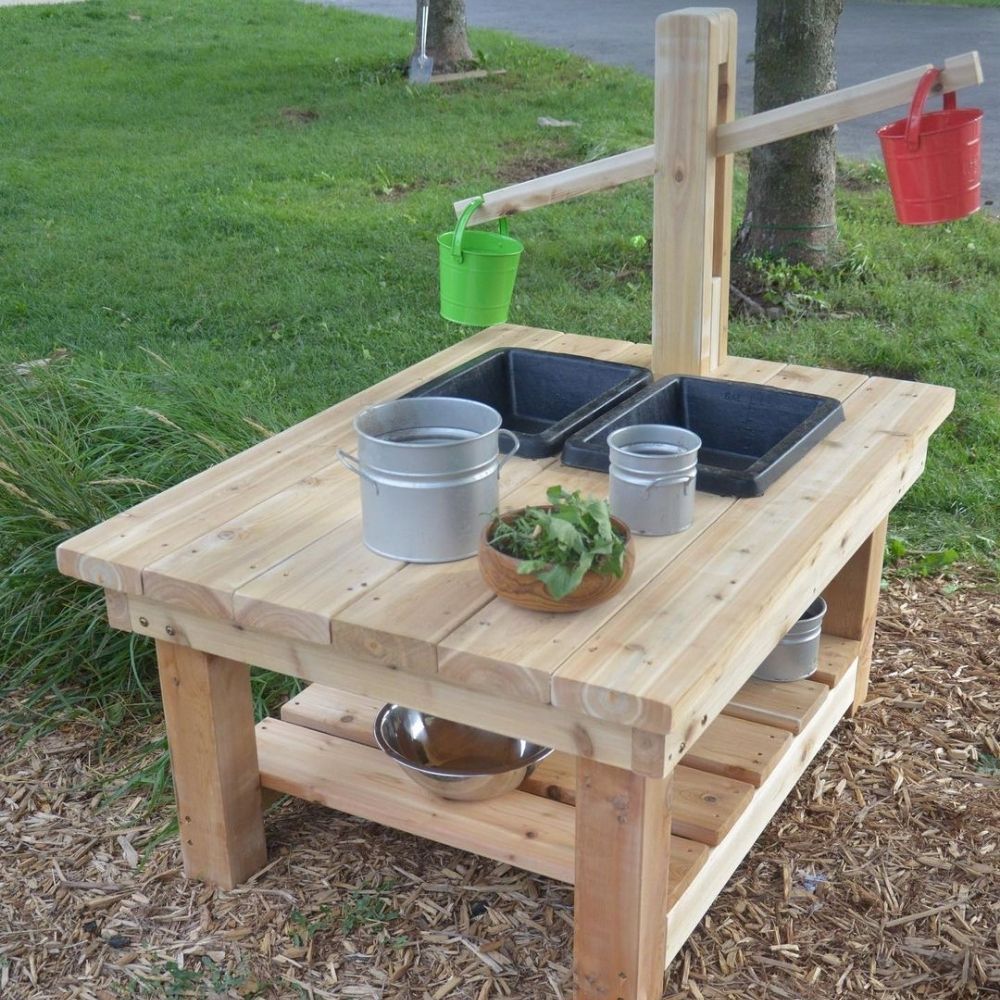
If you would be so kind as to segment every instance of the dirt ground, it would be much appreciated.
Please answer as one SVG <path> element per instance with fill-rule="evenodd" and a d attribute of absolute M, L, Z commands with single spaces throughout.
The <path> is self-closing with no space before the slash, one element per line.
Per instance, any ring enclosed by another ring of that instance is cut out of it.
<path fill-rule="evenodd" d="M 0 995 L 4 1000 L 142 997 L 346 997 L 451 1000 L 569 997 L 573 894 L 566 886 L 302 802 L 286 801 L 268 813 L 269 866 L 248 884 L 228 893 L 184 880 L 174 836 L 157 837 L 170 811 L 146 815 L 142 796 L 109 802 L 108 775 L 145 759 L 156 725 L 125 734 L 115 752 L 97 759 L 95 730 L 73 725 L 18 748 L 16 730 L 0 721 Z M 962 573 L 948 580 L 895 581 L 884 595 L 870 698 L 856 719 L 843 721 L 668 971 L 665 998 L 956 998 L 1000 995 L 1000 599 L 990 581 Z"/>

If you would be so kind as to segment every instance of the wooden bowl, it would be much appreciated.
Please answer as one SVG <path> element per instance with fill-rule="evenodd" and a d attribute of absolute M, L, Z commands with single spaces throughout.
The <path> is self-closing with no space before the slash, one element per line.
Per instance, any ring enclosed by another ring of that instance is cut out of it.
<path fill-rule="evenodd" d="M 625 538 L 626 546 L 622 576 L 605 575 L 592 571 L 586 573 L 578 588 L 562 599 L 555 599 L 548 592 L 543 582 L 533 575 L 517 573 L 521 560 L 503 553 L 493 547 L 490 542 L 497 520 L 490 521 L 481 535 L 478 553 L 479 567 L 484 580 L 499 597 L 530 610 L 563 613 L 582 610 L 603 602 L 621 591 L 630 578 L 634 565 L 634 544 L 628 526 L 613 516 L 611 520 L 616 533 Z M 524 513 L 522 509 L 502 514 L 501 520 L 510 521 Z"/>

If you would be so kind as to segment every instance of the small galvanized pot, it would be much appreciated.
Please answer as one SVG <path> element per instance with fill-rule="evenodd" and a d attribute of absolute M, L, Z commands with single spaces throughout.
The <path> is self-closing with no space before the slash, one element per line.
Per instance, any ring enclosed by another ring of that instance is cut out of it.
<path fill-rule="evenodd" d="M 495 409 L 479 402 L 455 398 L 422 397 L 398 399 L 364 409 L 353 420 L 358 439 L 358 457 L 338 450 L 340 462 L 361 477 L 363 537 L 367 547 L 378 554 L 410 562 L 447 562 L 476 555 L 481 530 L 499 503 L 499 470 L 518 449 L 519 442 L 513 433 L 500 427 L 502 417 Z M 500 457 L 499 440 L 501 433 L 513 439 L 509 454 Z"/>
<path fill-rule="evenodd" d="M 792 627 L 754 673 L 753 677 L 760 680 L 787 682 L 805 679 L 811 676 L 818 668 L 820 640 L 823 619 L 827 609 L 826 601 L 821 597 L 815 600 Z"/>
<path fill-rule="evenodd" d="M 618 428 L 607 437 L 610 456 L 610 482 L 609 501 L 612 514 L 626 523 L 634 533 L 642 535 L 670 535 L 687 529 L 693 522 L 698 452 L 702 442 L 697 435 L 683 428 L 656 424 L 644 424 Z"/>

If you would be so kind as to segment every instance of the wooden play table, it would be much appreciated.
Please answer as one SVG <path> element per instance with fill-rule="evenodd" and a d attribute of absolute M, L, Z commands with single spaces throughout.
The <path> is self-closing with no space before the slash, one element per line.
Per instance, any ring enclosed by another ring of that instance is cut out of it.
<path fill-rule="evenodd" d="M 624 592 L 603 605 L 569 616 L 526 612 L 495 598 L 481 581 L 475 559 L 440 565 L 405 564 L 371 554 L 362 545 L 358 481 L 335 461 L 337 447 L 353 447 L 352 418 L 363 405 L 396 397 L 424 380 L 496 346 L 517 345 L 650 365 L 651 346 L 505 325 L 481 332 L 66 542 L 57 553 L 62 572 L 105 588 L 111 625 L 155 638 L 187 875 L 230 889 L 266 864 L 262 788 L 295 795 L 575 885 L 575 994 L 579 999 L 660 997 L 662 973 L 842 716 L 865 698 L 887 514 L 922 471 L 929 437 L 953 407 L 951 389 L 728 356 L 711 374 L 815 392 L 842 398 L 847 419 L 757 500 L 698 494 L 694 527 L 676 536 L 636 539 L 636 569 Z M 425 794 L 371 746 L 370 723 L 376 707 L 391 700 L 558 749 L 519 791 L 485 803 L 450 803 Z M 813 680 L 781 685 L 748 680 L 754 669 L 817 594 L 828 600 L 820 669 Z M 501 474 L 504 507 L 540 502 L 552 483 L 606 496 L 607 476 L 562 467 L 557 460 L 514 459 Z M 275 718 L 253 725 L 248 662 L 313 682 Z"/>

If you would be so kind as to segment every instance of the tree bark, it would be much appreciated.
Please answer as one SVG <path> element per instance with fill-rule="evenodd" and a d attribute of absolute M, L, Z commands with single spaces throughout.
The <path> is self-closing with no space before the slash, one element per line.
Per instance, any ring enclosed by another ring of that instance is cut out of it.
<path fill-rule="evenodd" d="M 819 267 L 828 261 L 837 239 L 835 204 L 836 155 L 835 130 L 831 127 L 752 149 L 750 157 L 749 185 L 745 215 L 734 246 L 739 256 L 770 255 Z M 758 0 L 754 65 L 754 112 L 761 112 L 836 89 L 834 46 L 836 31 L 844 0 Z"/>
<path fill-rule="evenodd" d="M 427 43 L 427 53 L 434 61 L 433 73 L 448 72 L 462 68 L 464 64 L 474 59 L 467 37 L 465 0 L 429 0 Z M 416 31 L 413 55 L 419 55 L 422 0 L 416 0 Z"/>

